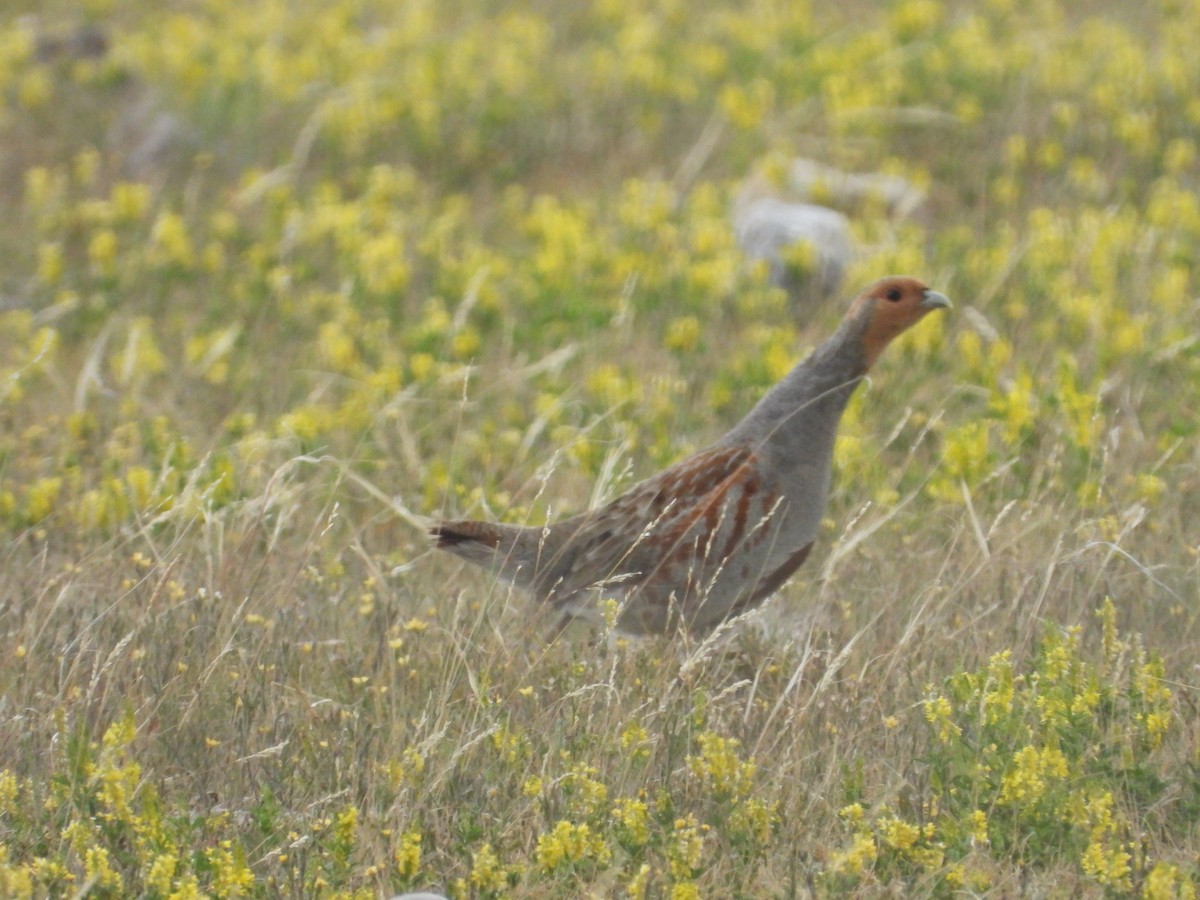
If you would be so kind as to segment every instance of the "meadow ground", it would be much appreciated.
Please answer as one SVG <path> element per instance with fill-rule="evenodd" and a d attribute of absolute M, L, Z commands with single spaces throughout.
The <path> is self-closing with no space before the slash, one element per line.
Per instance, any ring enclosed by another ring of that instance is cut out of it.
<path fill-rule="evenodd" d="M 1200 250 L 1200 9 L 1195 4 L 990 0 L 821 3 L 286 0 L 9 0 L 0 19 L 0 888 L 2 896 L 373 896 L 426 887 L 461 897 L 1195 896 L 1200 874 L 1200 293 L 1193 270 Z M 855 171 L 893 171 L 928 191 L 925 205 L 903 220 L 870 198 L 849 210 L 861 249 L 845 294 L 886 272 L 914 273 L 957 301 L 890 350 L 845 419 L 827 526 L 809 563 L 763 612 L 721 642 L 637 641 L 580 632 L 547 645 L 545 616 L 476 571 L 431 554 L 414 516 L 448 513 L 529 521 L 589 506 L 716 436 L 839 320 L 846 298 L 794 309 L 733 246 L 728 211 L 746 174 L 776 181 L 796 154 Z"/>

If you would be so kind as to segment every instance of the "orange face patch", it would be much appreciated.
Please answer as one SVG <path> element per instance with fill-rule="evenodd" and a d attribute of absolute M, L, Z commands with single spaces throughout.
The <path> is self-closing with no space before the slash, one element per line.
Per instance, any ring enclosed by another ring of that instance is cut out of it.
<path fill-rule="evenodd" d="M 863 335 L 864 366 L 870 368 L 883 350 L 893 339 L 923 318 L 931 309 L 922 306 L 928 287 L 916 279 L 904 277 L 893 277 L 879 280 L 855 301 L 855 311 L 869 318 Z"/>

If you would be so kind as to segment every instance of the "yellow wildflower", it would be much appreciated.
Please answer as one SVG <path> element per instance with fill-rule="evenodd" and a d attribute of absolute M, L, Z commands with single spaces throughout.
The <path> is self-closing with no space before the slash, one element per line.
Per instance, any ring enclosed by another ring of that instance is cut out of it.
<path fill-rule="evenodd" d="M 395 851 L 394 858 L 397 872 L 404 878 L 414 878 L 420 868 L 422 844 L 422 836 L 420 830 L 409 830 L 402 835 L 400 845 Z"/>

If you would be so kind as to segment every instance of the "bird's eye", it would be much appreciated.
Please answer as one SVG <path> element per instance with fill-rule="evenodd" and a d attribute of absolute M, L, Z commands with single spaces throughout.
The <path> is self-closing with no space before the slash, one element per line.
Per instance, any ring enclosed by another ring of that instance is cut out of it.
<path fill-rule="evenodd" d="M 902 296 L 901 290 L 897 288 L 892 288 L 886 293 L 886 299 L 892 302 L 896 302 L 900 300 Z"/>

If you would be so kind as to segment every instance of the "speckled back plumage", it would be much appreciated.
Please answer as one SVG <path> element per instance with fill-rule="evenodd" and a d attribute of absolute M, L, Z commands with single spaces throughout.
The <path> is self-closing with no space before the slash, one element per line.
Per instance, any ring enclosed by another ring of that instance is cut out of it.
<path fill-rule="evenodd" d="M 443 521 L 431 529 L 438 547 L 485 566 L 569 615 L 594 617 L 599 597 L 614 597 L 620 604 L 619 628 L 632 633 L 663 633 L 681 626 L 694 632 L 706 632 L 731 616 L 754 607 L 779 588 L 806 559 L 817 535 L 827 500 L 838 422 L 856 386 L 887 343 L 930 311 L 950 305 L 946 298 L 911 278 L 892 277 L 875 283 L 855 301 L 837 331 L 778 383 L 722 440 L 640 483 L 603 507 L 540 527 L 461 521 Z"/>

